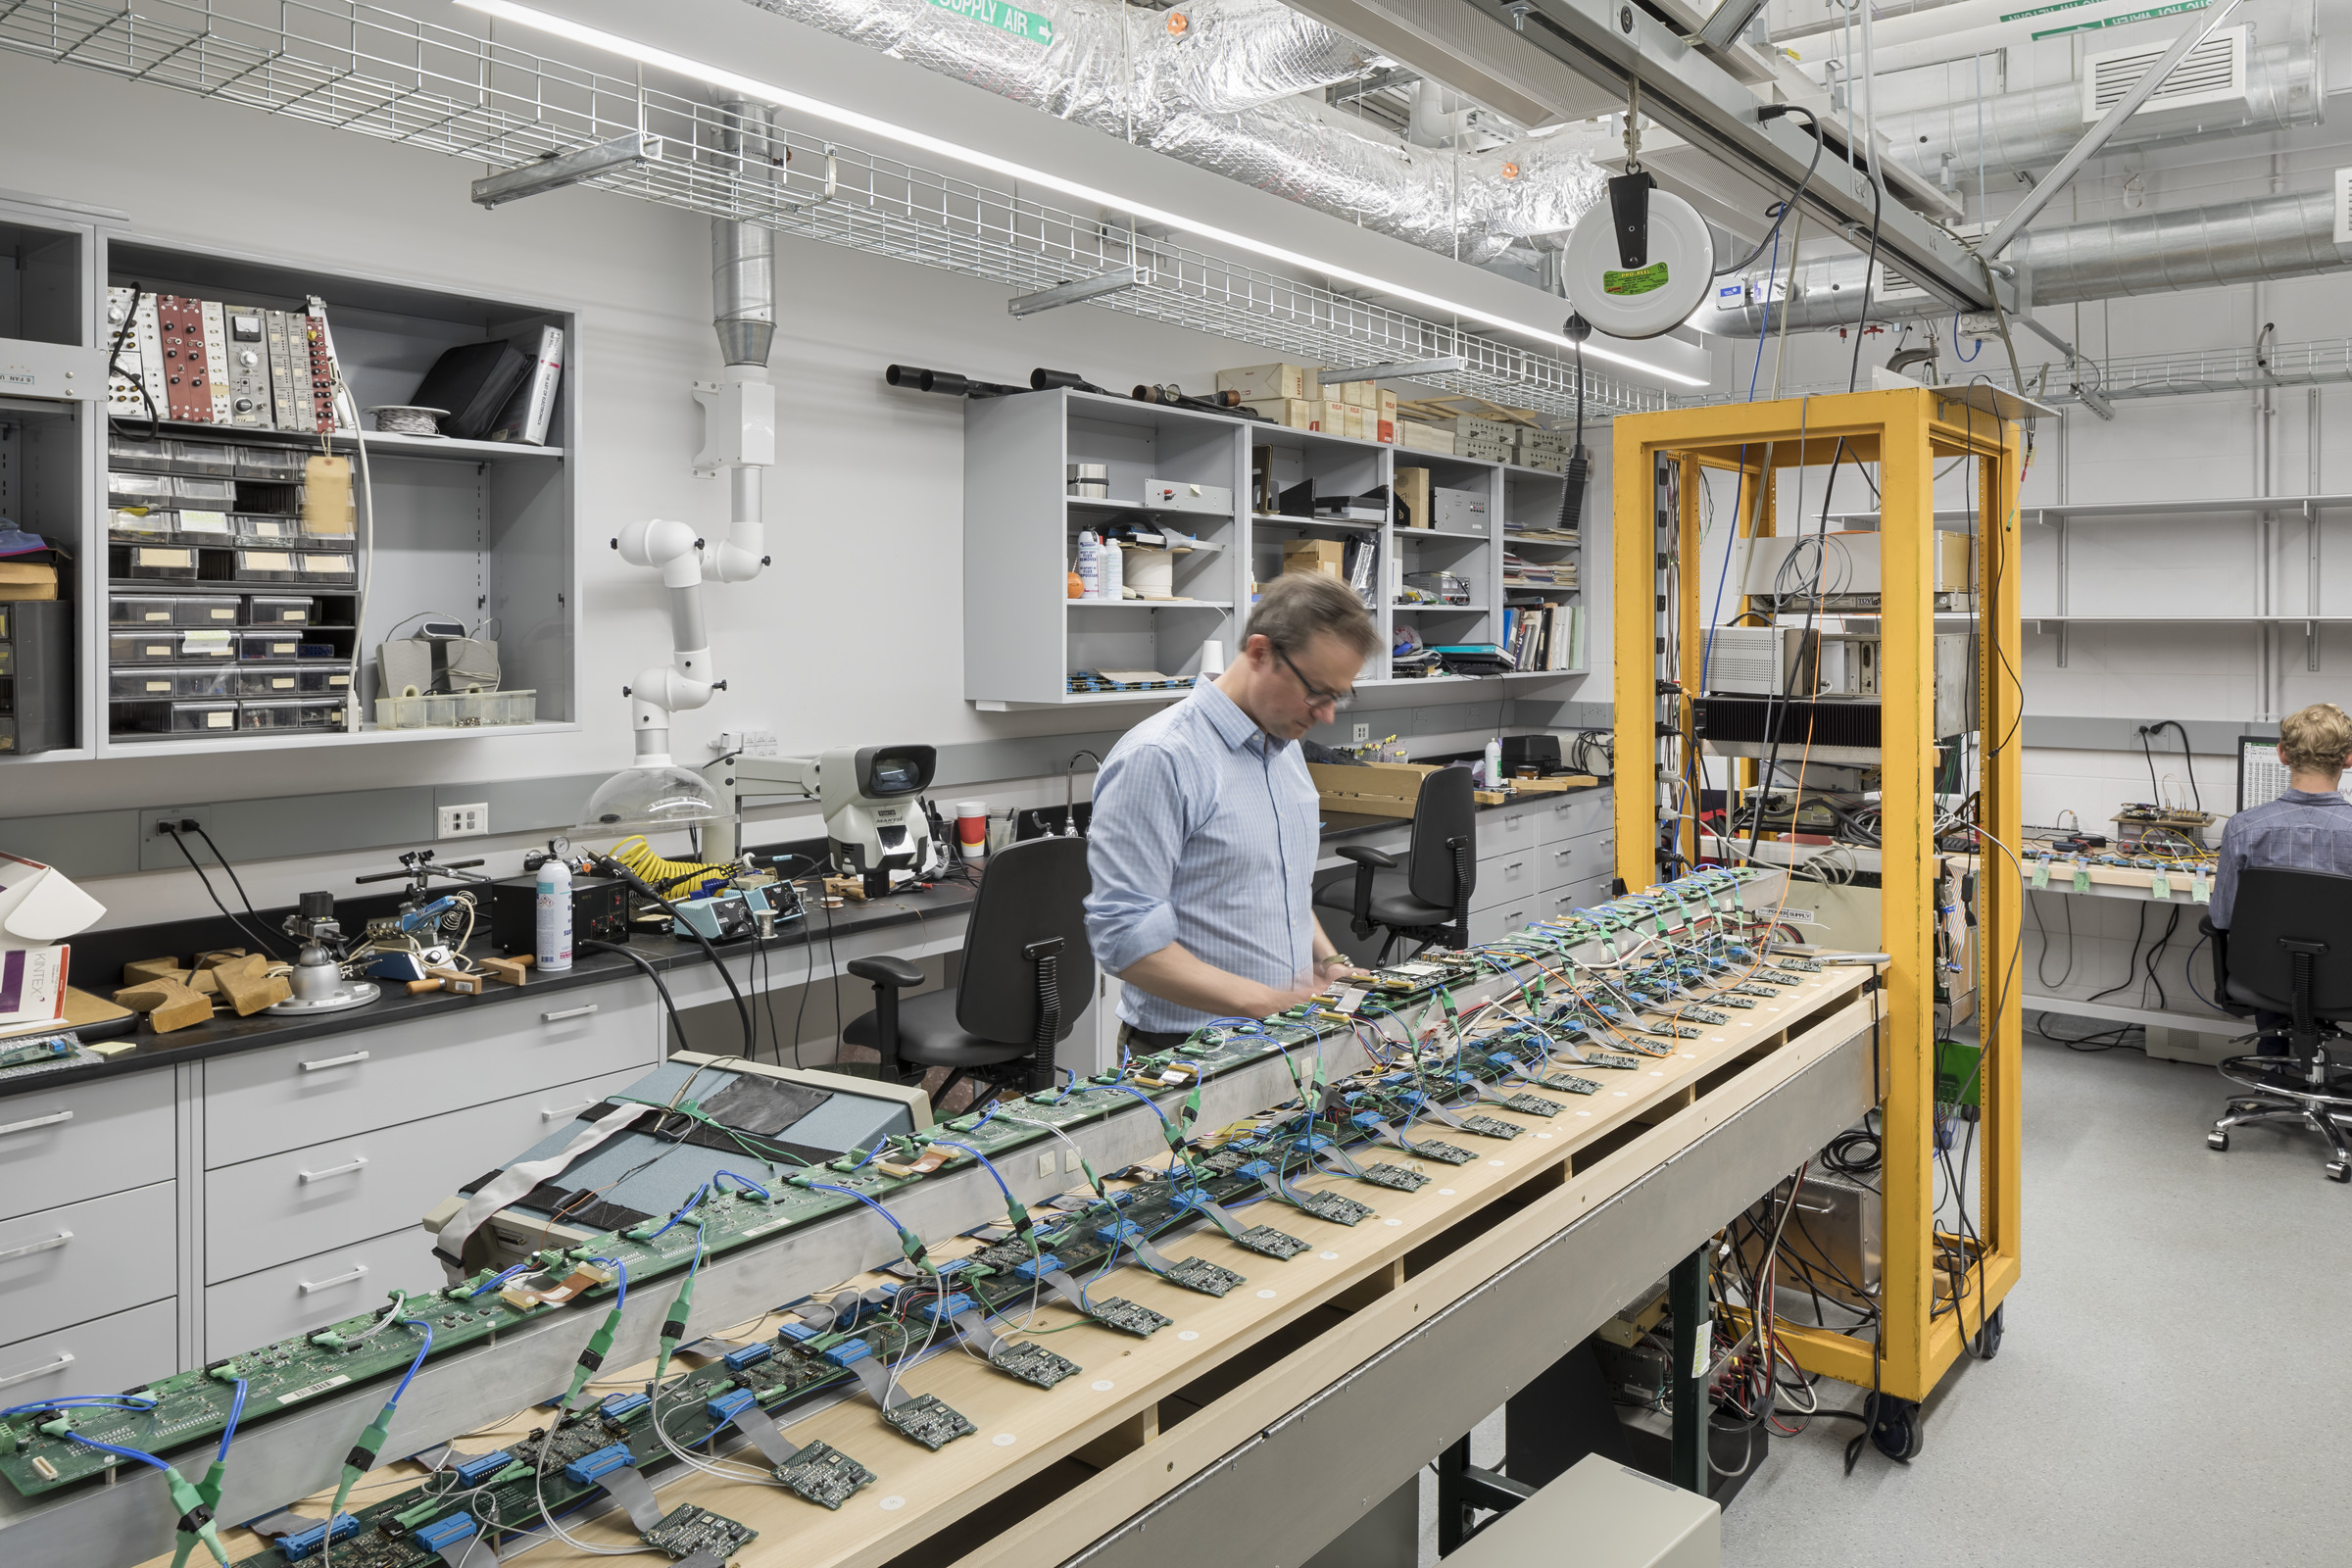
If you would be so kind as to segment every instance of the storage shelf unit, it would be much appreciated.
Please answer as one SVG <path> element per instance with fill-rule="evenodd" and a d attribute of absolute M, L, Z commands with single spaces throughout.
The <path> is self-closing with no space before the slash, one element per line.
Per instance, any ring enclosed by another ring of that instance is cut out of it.
<path fill-rule="evenodd" d="M 303 692 L 320 710 L 304 716 L 319 728 L 256 729 L 294 710 L 258 709 L 244 692 L 229 733 L 218 710 L 200 715 L 214 728 L 187 730 L 166 704 L 117 704 L 111 681 L 94 676 L 89 704 L 99 755 L 146 756 L 559 732 L 574 729 L 576 588 L 569 464 L 574 402 L 560 386 L 548 445 L 341 431 L 322 444 L 334 454 L 353 457 L 351 531 L 328 539 L 302 532 L 300 465 L 323 443 L 313 433 L 165 419 L 153 431 L 168 455 L 191 446 L 229 448 L 257 459 L 282 453 L 290 481 L 253 503 L 240 476 L 233 516 L 271 511 L 289 518 L 283 552 L 351 551 L 352 570 L 340 581 L 306 575 L 238 581 L 232 547 L 269 541 L 173 536 L 167 547 L 193 546 L 201 566 L 186 592 L 235 601 L 257 595 L 312 596 L 316 606 L 302 641 L 318 653 L 294 665 L 337 664 L 332 693 Z M 532 345 L 542 325 L 564 330 L 566 380 L 577 364 L 571 315 L 541 303 L 497 300 L 115 234 L 104 244 L 106 278 L 115 285 L 270 309 L 299 310 L 308 296 L 321 297 L 345 380 L 359 408 L 406 402 L 444 349 L 498 336 Z M 534 724 L 380 730 L 374 722 L 376 644 L 427 613 L 468 625 L 489 624 L 501 650 L 501 688 L 537 692 Z M 149 437 L 147 419 L 121 418 L 102 442 L 90 537 L 101 561 L 110 536 L 109 472 Z M 84 610 L 104 633 L 111 617 L 100 596 L 179 592 L 179 583 L 120 578 L 91 592 Z M 351 698 L 359 728 L 324 710 L 328 696 Z M 144 466 L 181 473 L 188 465 L 151 455 Z M 112 529 L 116 564 L 124 564 L 128 532 Z M 233 661 L 239 675 L 257 674 L 241 641 Z M 107 644 L 97 642 L 91 670 L 107 670 Z"/>
<path fill-rule="evenodd" d="M 1069 691 L 1074 670 L 1152 670 L 1171 677 L 1199 677 L 1209 644 L 1230 661 L 1255 586 L 1281 573 L 1285 542 L 1305 538 L 1371 542 L 1380 556 L 1377 623 L 1387 649 L 1398 625 L 1424 626 L 1446 643 L 1498 643 L 1506 599 L 1501 577 L 1505 515 L 1548 521 L 1557 511 L 1561 478 L 1548 472 L 1072 390 L 971 400 L 966 406 L 965 698 L 982 710 L 1161 704 L 1181 699 L 1185 690 Z M 1486 528 L 1396 528 L 1392 514 L 1380 520 L 1330 519 L 1260 510 L 1251 475 L 1258 455 L 1266 455 L 1278 491 L 1313 478 L 1320 494 L 1361 495 L 1395 483 L 1398 466 L 1428 467 L 1435 486 L 1479 491 L 1485 498 Z M 1198 537 L 1201 549 L 1173 563 L 1175 601 L 1069 601 L 1066 585 L 1079 532 L 1126 517 Z M 1470 580 L 1470 605 L 1391 604 L 1402 571 L 1451 571 Z M 1215 513 L 1126 503 L 1157 478 L 1230 489 L 1231 507 Z M 1385 653 L 1368 661 L 1357 685 L 1376 688 L 1494 680 L 1498 677 L 1393 678 Z M 1106 464 L 1110 499 L 1067 496 L 1066 464 Z M 1560 679 L 1583 671 L 1521 671 L 1507 679 Z M 1582 603 L 1577 589 L 1543 592 L 1562 603 Z M 1558 546 L 1547 559 L 1577 559 L 1577 546 Z"/>

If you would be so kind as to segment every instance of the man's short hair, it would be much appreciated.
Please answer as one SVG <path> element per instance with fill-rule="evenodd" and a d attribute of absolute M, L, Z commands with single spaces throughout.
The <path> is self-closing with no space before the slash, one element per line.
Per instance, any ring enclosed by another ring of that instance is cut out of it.
<path fill-rule="evenodd" d="M 1285 573 L 1264 587 L 1248 619 L 1243 643 L 1251 635 L 1264 634 L 1277 650 L 1295 653 L 1304 648 L 1318 633 L 1334 635 L 1359 655 L 1368 658 L 1380 644 L 1377 627 L 1357 595 L 1338 579 L 1324 573 Z"/>
<path fill-rule="evenodd" d="M 2280 747 L 2290 770 L 2333 774 L 2343 769 L 2347 754 L 2352 754 L 2352 717 L 2332 703 L 2318 703 L 2305 708 L 2287 716 L 2280 725 Z"/>

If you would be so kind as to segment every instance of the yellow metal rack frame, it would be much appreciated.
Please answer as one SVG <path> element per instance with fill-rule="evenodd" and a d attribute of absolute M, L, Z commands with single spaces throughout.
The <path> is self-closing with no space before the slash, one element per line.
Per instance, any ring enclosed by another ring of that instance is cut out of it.
<path fill-rule="evenodd" d="M 1616 794 L 1619 875 L 1634 889 L 1656 882 L 1661 845 L 1695 848 L 1694 799 L 1671 832 L 1659 809 L 1661 745 L 1678 735 L 1690 746 L 1700 645 L 1699 497 L 1703 467 L 1740 472 L 1740 534 L 1772 533 L 1773 471 L 1847 461 L 1881 466 L 1882 923 L 1888 1000 L 1884 1051 L 1884 1251 L 1878 1338 L 1784 1323 L 1779 1336 L 1806 1369 L 1913 1402 L 1926 1397 L 2020 1277 L 2020 987 L 2016 964 L 2023 895 L 2012 853 L 2020 841 L 2020 639 L 2017 498 L 2023 450 L 2019 427 L 1966 389 L 1921 387 L 1618 416 L 1613 427 Z M 1939 859 L 1934 836 L 1939 737 L 1934 734 L 1935 464 L 1961 457 L 1979 459 L 1978 535 L 1972 579 L 1981 751 L 1976 938 L 1982 1057 L 1979 1198 L 1974 1237 L 1935 1230 L 1936 986 L 1934 947 Z M 1756 783 L 1753 761 L 1741 764 L 1740 787 Z"/>

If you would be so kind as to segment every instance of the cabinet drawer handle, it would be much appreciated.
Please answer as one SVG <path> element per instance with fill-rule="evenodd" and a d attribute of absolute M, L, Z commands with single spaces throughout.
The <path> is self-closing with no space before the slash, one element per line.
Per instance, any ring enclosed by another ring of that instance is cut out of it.
<path fill-rule="evenodd" d="M 598 1012 L 600 1004 L 590 1004 L 582 1006 L 542 1013 L 542 1023 L 553 1023 L 590 1015 Z"/>
<path fill-rule="evenodd" d="M 73 1119 L 74 1111 L 67 1109 L 46 1115 L 0 1125 L 0 1136 L 46 1126 L 61 1124 Z"/>
<path fill-rule="evenodd" d="M 369 1052 L 363 1050 L 345 1055 L 300 1061 L 300 1070 L 308 1072 L 364 1062 L 369 1058 Z"/>
<path fill-rule="evenodd" d="M 71 1352 L 61 1352 L 58 1359 L 50 1363 L 23 1372 L 0 1378 L 0 1390 L 51 1374 L 74 1364 L 75 1358 Z"/>
<path fill-rule="evenodd" d="M 315 1292 L 359 1280 L 369 1272 L 368 1265 L 362 1264 L 346 1273 L 316 1282 L 298 1282 L 298 1293 L 306 1296 Z"/>
<path fill-rule="evenodd" d="M 578 1111 L 598 1102 L 593 1100 L 586 1100 L 572 1105 L 559 1108 L 542 1107 L 541 1114 L 543 1121 L 570 1118 Z"/>
<path fill-rule="evenodd" d="M 69 1230 L 62 1230 L 56 1235 L 41 1241 L 0 1250 L 0 1261 L 6 1261 L 60 1248 L 73 1239 L 74 1234 Z"/>
<path fill-rule="evenodd" d="M 1506 862 L 1503 868 L 1503 873 L 1507 876 L 1515 874 L 1523 870 L 1525 861 Z"/>
<path fill-rule="evenodd" d="M 298 1171 L 298 1184 L 306 1184 L 324 1179 L 355 1172 L 366 1166 L 368 1162 L 366 1156 L 359 1156 L 347 1163 L 316 1171 Z"/>

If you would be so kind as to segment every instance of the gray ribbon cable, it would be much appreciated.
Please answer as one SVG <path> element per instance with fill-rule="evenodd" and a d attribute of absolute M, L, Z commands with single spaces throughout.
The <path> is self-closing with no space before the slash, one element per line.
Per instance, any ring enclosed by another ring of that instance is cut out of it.
<path fill-rule="evenodd" d="M 1079 1311 L 1091 1313 L 1084 1299 L 1082 1288 L 1066 1270 L 1056 1268 L 1040 1276 L 1040 1282 L 1050 1288 L 1071 1306 Z"/>
<path fill-rule="evenodd" d="M 495 1214 L 621 1131 L 655 1105 L 625 1104 L 583 1129 L 553 1155 L 510 1166 L 473 1195 L 443 1227 L 432 1248 L 454 1285 L 465 1277 L 464 1249 L 471 1234 Z"/>
<path fill-rule="evenodd" d="M 772 1466 L 781 1467 L 799 1455 L 800 1449 L 785 1438 L 767 1411 L 755 1402 L 747 1405 L 732 1417 L 737 1428 L 745 1434 Z"/>
<path fill-rule="evenodd" d="M 893 1385 L 889 1371 L 879 1356 L 869 1356 L 853 1363 L 851 1369 L 866 1392 L 874 1400 L 878 1408 L 886 1411 L 907 1401 L 909 1396 L 904 1389 Z"/>
<path fill-rule="evenodd" d="M 973 1307 L 954 1315 L 952 1320 L 983 1356 L 993 1361 L 1006 1344 L 991 1330 L 979 1308 Z"/>
<path fill-rule="evenodd" d="M 628 1515 L 636 1529 L 642 1533 L 660 1522 L 664 1513 L 648 1479 L 634 1466 L 625 1466 L 599 1477 L 598 1482 Z"/>

